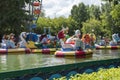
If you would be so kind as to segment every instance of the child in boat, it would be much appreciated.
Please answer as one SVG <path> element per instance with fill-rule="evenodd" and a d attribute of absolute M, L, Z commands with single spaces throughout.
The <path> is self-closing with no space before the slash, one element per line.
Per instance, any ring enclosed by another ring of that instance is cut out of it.
<path fill-rule="evenodd" d="M 90 34 L 90 48 L 95 48 L 95 39 L 96 41 L 95 36 L 94 34 Z"/>

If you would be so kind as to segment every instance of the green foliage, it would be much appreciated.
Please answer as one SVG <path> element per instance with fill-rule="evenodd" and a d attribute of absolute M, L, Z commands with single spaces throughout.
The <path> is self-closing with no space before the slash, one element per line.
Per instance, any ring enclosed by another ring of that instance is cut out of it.
<path fill-rule="evenodd" d="M 101 10 L 100 12 L 100 7 L 98 6 L 92 5 L 88 8 L 89 12 L 90 18 L 94 18 L 98 20 L 100 20 Z"/>
<path fill-rule="evenodd" d="M 100 21 L 95 19 L 89 19 L 91 20 L 87 20 L 87 21 L 83 23 L 83 28 L 82 29 L 83 33 L 94 33 L 96 36 L 101 35 L 103 28 Z"/>
<path fill-rule="evenodd" d="M 107 34 L 109 36 L 113 34 L 114 32 L 113 31 L 114 27 L 113 29 L 114 25 L 114 24 L 111 14 L 110 16 L 111 9 L 112 11 L 112 6 L 108 3 L 104 4 L 103 3 L 101 8 L 103 10 L 101 11 L 102 13 L 100 16 L 102 25 L 104 30 L 104 33 L 102 34 Z"/>
<path fill-rule="evenodd" d="M 111 10 L 110 14 L 113 20 L 114 25 L 113 26 L 113 32 L 120 33 L 120 4 L 113 6 L 112 10 Z"/>
<path fill-rule="evenodd" d="M 93 30 L 95 34 L 99 36 L 99 35 L 104 36 L 111 36 L 113 32 L 114 33 L 120 33 L 120 0 L 102 0 L 106 2 L 106 3 L 101 5 L 101 7 L 93 5 L 89 6 L 88 5 L 84 5 L 84 3 L 79 3 L 78 5 L 74 5 L 71 10 L 71 14 L 68 18 L 62 17 L 52 19 L 44 17 L 45 15 L 44 10 L 43 10 L 38 19 L 37 24 L 37 28 L 33 29 L 35 33 L 42 34 L 43 32 L 43 28 L 45 27 L 49 27 L 51 28 L 51 32 L 54 36 L 54 33 L 56 33 L 64 27 L 69 27 L 69 35 L 73 35 L 74 34 L 74 30 L 78 29 L 82 30 L 82 33 L 91 33 Z M 8 0 L 10 1 L 3 0 L 5 1 L 1 1 L 0 6 L 1 10 L 0 15 L 0 30 L 1 28 L 0 34 L 5 34 L 13 32 L 16 34 L 18 34 L 22 31 L 29 31 L 28 28 L 30 26 L 28 22 L 29 19 L 29 22 L 32 17 L 31 15 L 27 15 L 25 10 L 23 10 L 25 3 L 29 3 L 29 0 Z M 117 3 L 114 5 L 110 5 L 114 3 Z M 26 12 L 29 13 L 29 11 Z M 31 23 L 32 25 L 32 20 Z"/>
<path fill-rule="evenodd" d="M 43 33 L 43 27 L 51 27 L 51 32 L 52 34 L 57 33 L 60 29 L 61 31 L 62 26 L 67 27 L 69 27 L 70 31 L 69 29 L 69 34 L 73 36 L 74 30 L 78 29 L 82 30 L 82 33 L 90 33 L 94 31 L 95 34 L 99 36 L 99 35 L 103 36 L 107 36 L 111 37 L 112 33 L 116 33 L 114 32 L 120 33 L 119 29 L 120 27 L 117 26 L 120 26 L 119 13 L 120 15 L 119 10 L 119 4 L 115 6 L 113 6 L 109 3 L 102 4 L 101 7 L 93 5 L 90 6 L 86 5 L 82 4 L 84 3 L 79 3 L 79 5 L 74 5 L 71 10 L 71 15 L 67 18 L 61 17 L 52 19 L 48 18 L 39 18 L 38 23 L 37 22 L 38 27 L 37 27 L 35 32 L 39 33 Z"/>
<path fill-rule="evenodd" d="M 19 30 L 20 31 L 24 28 L 21 28 L 21 25 L 25 25 L 26 24 L 25 20 L 27 16 L 25 13 L 25 10 L 21 9 L 25 6 L 25 1 L 27 2 L 28 0 L 7 0 L 9 1 L 4 0 L 0 2 L 0 10 L 1 8 L 0 17 L 0 21 L 1 19 L 0 23 L 0 27 L 2 30 L 1 29 L 2 33 L 1 31 L 0 34 L 13 32 L 17 34 L 18 32 L 19 34 Z"/>
<path fill-rule="evenodd" d="M 107 2 L 108 2 L 113 5 L 118 5 L 120 2 L 120 0 L 101 0 Z"/>
<path fill-rule="evenodd" d="M 37 24 L 37 27 L 35 31 L 37 33 L 42 34 L 43 32 L 44 27 L 48 28 L 49 26 L 51 30 L 51 32 L 53 35 L 58 32 L 58 31 L 62 29 L 62 27 L 69 27 L 70 31 L 69 29 L 69 34 L 72 35 L 74 34 L 72 34 L 76 28 L 77 30 L 78 28 L 76 25 L 76 23 L 71 17 L 67 18 L 62 17 L 51 19 L 49 18 L 39 17 Z"/>
<path fill-rule="evenodd" d="M 82 3 L 81 2 L 78 6 L 74 5 L 71 11 L 71 16 L 77 23 L 77 27 L 78 25 L 81 29 L 82 27 L 82 22 L 85 22 L 88 18 L 89 16 L 87 11 L 87 7 Z"/>
<path fill-rule="evenodd" d="M 120 68 L 112 68 L 110 69 L 100 69 L 100 71 L 91 73 L 92 74 L 85 74 L 87 73 L 79 74 L 74 75 L 76 76 L 71 76 L 69 80 L 120 80 L 120 75 L 119 77 L 120 73 L 119 75 L 120 71 Z M 64 75 L 64 77 L 56 79 L 53 80 L 67 80 L 67 79 Z"/>

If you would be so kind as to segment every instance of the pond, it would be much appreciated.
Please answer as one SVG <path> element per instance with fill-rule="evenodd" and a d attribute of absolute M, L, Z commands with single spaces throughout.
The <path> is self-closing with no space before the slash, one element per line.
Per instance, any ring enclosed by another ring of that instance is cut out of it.
<path fill-rule="evenodd" d="M 120 50 L 95 50 L 92 56 L 91 57 L 81 58 L 77 59 L 79 58 L 58 58 L 53 55 L 37 54 L 16 54 L 4 55 L 0 55 L 0 72 L 5 72 L 19 70 L 29 69 L 34 68 L 45 67 L 58 65 L 67 64 L 77 63 L 89 61 L 104 60 L 109 59 L 120 58 Z"/>

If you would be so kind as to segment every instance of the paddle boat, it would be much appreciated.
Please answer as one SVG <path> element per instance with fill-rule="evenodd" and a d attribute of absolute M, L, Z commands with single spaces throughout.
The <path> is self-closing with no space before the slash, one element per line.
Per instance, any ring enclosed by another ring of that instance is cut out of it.
<path fill-rule="evenodd" d="M 98 49 L 96 50 L 101 49 L 109 49 L 113 50 L 120 49 L 120 46 L 95 46 L 95 49 Z"/>
<path fill-rule="evenodd" d="M 75 33 L 76 34 L 66 40 L 66 42 L 62 41 L 64 40 L 64 37 L 61 38 L 61 35 L 60 38 L 61 48 L 62 46 L 61 50 L 56 51 L 54 55 L 57 57 L 71 57 L 80 58 L 84 58 L 88 56 L 88 55 L 91 56 L 92 56 L 93 52 L 91 49 L 86 49 L 84 48 L 85 46 L 83 42 L 80 38 L 81 32 L 80 34 L 80 30 L 76 30 Z M 72 42 L 73 41 L 75 42 Z"/>
<path fill-rule="evenodd" d="M 31 53 L 31 49 L 29 48 L 20 48 L 8 49 L 2 49 L 1 47 L 0 52 L 0 54 L 21 54 L 25 53 L 26 54 L 30 54 Z"/>
<path fill-rule="evenodd" d="M 20 40 L 17 45 L 16 47 L 14 43 L 14 46 L 13 44 L 10 44 L 15 42 L 11 42 L 8 38 L 5 38 L 1 44 L 0 53 L 1 54 L 10 54 L 14 53 L 12 54 L 23 53 L 37 53 L 48 54 L 53 53 L 59 48 L 54 47 L 56 48 L 53 47 L 49 48 L 46 47 L 42 48 L 43 47 L 39 48 L 37 47 L 35 42 L 37 40 L 36 36 L 37 37 L 34 33 L 34 35 L 31 33 L 21 32 L 20 36 Z M 29 39 L 30 37 L 34 37 L 36 39 L 31 38 L 35 41 L 31 41 Z M 9 36 L 4 36 L 7 37 Z"/>
<path fill-rule="evenodd" d="M 116 49 L 120 49 L 120 39 L 118 35 L 119 34 L 114 33 L 112 36 L 112 41 L 109 41 L 111 42 L 104 40 L 106 39 L 102 39 L 98 44 L 95 44 L 95 48 L 98 49 L 112 49 L 112 50 Z M 108 44 L 107 45 L 107 43 L 108 43 Z"/>
<path fill-rule="evenodd" d="M 88 50 L 81 50 L 67 51 L 56 51 L 54 55 L 57 57 L 71 57 L 80 58 L 84 58 L 88 56 L 92 56 L 93 52 L 91 49 L 86 49 Z"/>
<path fill-rule="evenodd" d="M 34 53 L 43 54 L 54 54 L 55 51 L 61 49 L 59 48 L 49 48 L 43 49 L 39 49 L 25 48 L 18 48 L 10 49 L 6 49 L 0 48 L 0 54 L 36 54 Z"/>
<path fill-rule="evenodd" d="M 112 49 L 110 50 L 120 49 L 120 46 L 109 46 L 111 45 L 105 46 L 101 46 L 96 44 L 95 47 L 97 49 Z"/>
<path fill-rule="evenodd" d="M 44 54 L 54 54 L 55 51 L 56 53 L 56 50 L 60 50 L 60 48 L 47 48 L 45 49 L 31 49 L 31 53 L 35 53 Z"/>

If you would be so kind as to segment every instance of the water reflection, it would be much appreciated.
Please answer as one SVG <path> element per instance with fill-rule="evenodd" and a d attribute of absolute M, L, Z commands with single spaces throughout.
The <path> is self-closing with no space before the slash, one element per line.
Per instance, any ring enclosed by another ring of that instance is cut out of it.
<path fill-rule="evenodd" d="M 8 56 L 4 55 L 1 57 L 0 58 L 0 67 L 2 71 L 3 69 L 3 71 L 7 69 L 7 64 L 6 60 L 7 58 L 6 57 Z M 4 68 L 1 68 L 2 67 Z"/>
<path fill-rule="evenodd" d="M 37 54 L 22 54 L 12 55 L 14 54 L 10 55 L 0 55 L 0 72 L 12 71 L 17 70 L 27 69 L 34 68 L 42 67 L 53 66 L 58 65 L 69 64 L 82 62 L 91 61 L 100 60 L 111 59 L 116 58 L 120 58 L 120 50 L 95 50 L 93 55 L 92 56 L 88 56 L 85 58 L 78 58 L 80 59 L 71 57 L 63 58 L 57 58 L 53 55 L 49 55 Z"/>

